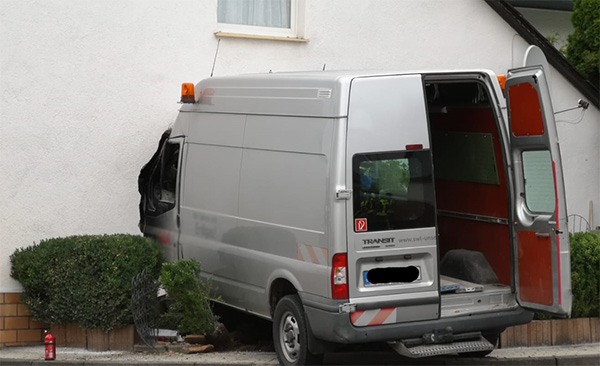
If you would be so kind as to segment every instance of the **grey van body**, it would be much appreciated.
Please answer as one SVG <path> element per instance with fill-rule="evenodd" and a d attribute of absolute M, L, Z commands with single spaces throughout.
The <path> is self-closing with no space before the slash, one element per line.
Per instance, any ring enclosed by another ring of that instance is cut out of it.
<path fill-rule="evenodd" d="M 153 160 L 144 169 L 147 177 L 140 181 L 142 232 L 161 241 L 168 259 L 195 258 L 201 262 L 204 275 L 211 276 L 223 303 L 272 320 L 279 300 L 294 293 L 301 300 L 313 354 L 319 341 L 345 343 L 404 340 L 450 329 L 453 334 L 472 332 L 499 334 L 505 327 L 530 322 L 533 310 L 569 316 L 571 305 L 570 262 L 564 187 L 558 141 L 547 84 L 541 67 L 509 70 L 504 93 L 494 73 L 485 70 L 393 73 L 364 71 L 285 73 L 209 78 L 196 85 L 195 103 L 183 104 L 169 135 L 165 135 Z M 346 297 L 333 296 L 335 275 L 347 283 Z M 338 271 L 332 262 L 337 253 L 348 263 Z M 472 268 L 474 252 L 484 258 L 482 264 Z M 480 280 L 479 271 L 492 273 L 492 280 Z"/>

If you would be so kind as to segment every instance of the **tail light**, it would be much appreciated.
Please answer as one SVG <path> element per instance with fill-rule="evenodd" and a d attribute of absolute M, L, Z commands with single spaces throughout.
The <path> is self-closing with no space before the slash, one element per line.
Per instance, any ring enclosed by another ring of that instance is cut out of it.
<path fill-rule="evenodd" d="M 348 299 L 349 297 L 347 275 L 348 277 L 347 264 L 347 253 L 338 253 L 333 255 L 332 264 L 331 280 L 332 288 L 332 299 Z"/>

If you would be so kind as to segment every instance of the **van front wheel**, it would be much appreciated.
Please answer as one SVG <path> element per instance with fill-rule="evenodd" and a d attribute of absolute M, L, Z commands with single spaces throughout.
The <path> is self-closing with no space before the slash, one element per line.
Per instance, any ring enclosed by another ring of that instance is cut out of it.
<path fill-rule="evenodd" d="M 275 348 L 280 364 L 287 366 L 310 365 L 321 364 L 323 355 L 315 355 L 309 352 L 308 347 L 308 337 L 312 336 L 308 330 L 306 320 L 301 302 L 297 295 L 287 295 L 278 302 L 275 309 L 273 320 L 273 338 Z"/>

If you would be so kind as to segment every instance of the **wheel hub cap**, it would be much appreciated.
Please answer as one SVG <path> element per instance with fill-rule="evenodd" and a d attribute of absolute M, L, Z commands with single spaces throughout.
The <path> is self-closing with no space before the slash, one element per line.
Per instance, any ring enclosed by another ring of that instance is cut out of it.
<path fill-rule="evenodd" d="M 298 359 L 300 350 L 300 344 L 298 341 L 300 334 L 298 324 L 293 314 L 287 312 L 282 318 L 280 325 L 280 344 L 284 355 L 287 360 L 292 363 Z"/>

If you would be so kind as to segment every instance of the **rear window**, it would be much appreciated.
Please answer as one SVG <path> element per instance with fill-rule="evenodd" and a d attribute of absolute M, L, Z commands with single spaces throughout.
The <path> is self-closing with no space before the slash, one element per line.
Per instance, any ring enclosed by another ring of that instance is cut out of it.
<path fill-rule="evenodd" d="M 353 157 L 353 202 L 355 225 L 355 231 L 379 231 L 431 227 L 435 225 L 431 154 L 429 150 L 358 154 Z"/>
<path fill-rule="evenodd" d="M 552 160 L 550 151 L 545 150 L 539 151 L 526 151 L 522 152 L 522 158 L 525 183 L 525 199 L 527 206 L 532 212 L 541 213 L 551 213 L 555 211 L 556 202 L 554 180 L 555 182 Z"/>

